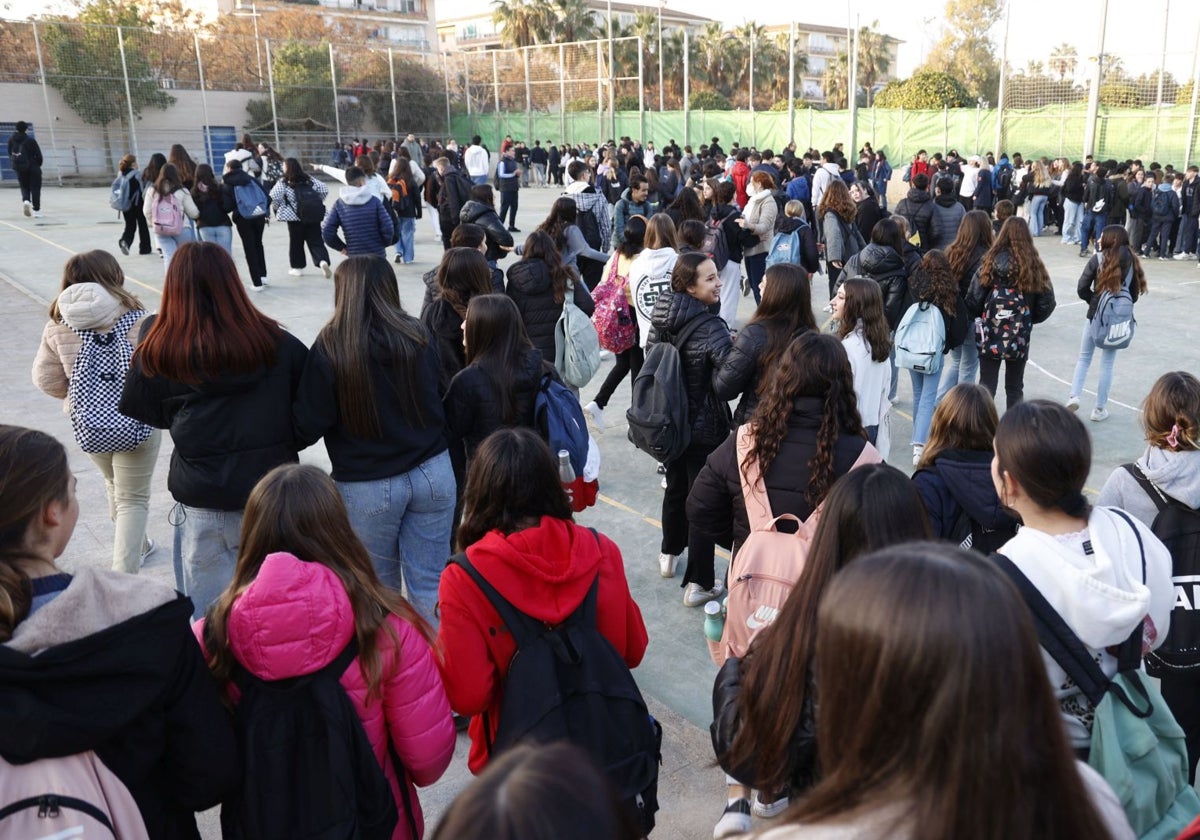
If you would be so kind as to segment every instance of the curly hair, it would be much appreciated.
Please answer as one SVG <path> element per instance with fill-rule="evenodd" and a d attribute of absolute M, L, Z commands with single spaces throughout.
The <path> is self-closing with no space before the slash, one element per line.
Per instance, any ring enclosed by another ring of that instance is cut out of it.
<path fill-rule="evenodd" d="M 857 206 L 850 195 L 848 188 L 840 178 L 835 178 L 825 190 L 818 208 L 817 214 L 818 218 L 823 219 L 827 212 L 832 211 L 848 224 L 855 221 L 857 213 Z"/>
<path fill-rule="evenodd" d="M 984 288 L 990 288 L 994 276 L 996 257 L 1007 252 L 1010 265 L 1008 276 L 1015 279 L 1015 285 L 1023 294 L 1043 293 L 1052 287 L 1048 272 L 1035 247 L 1026 220 L 1014 215 L 1006 220 L 992 246 L 984 256 L 979 273 L 980 285 Z"/>
<path fill-rule="evenodd" d="M 910 292 L 916 300 L 923 302 L 931 302 L 948 314 L 954 316 L 959 293 L 958 283 L 947 257 L 942 251 L 935 249 L 926 253 L 910 279 Z"/>
<path fill-rule="evenodd" d="M 839 435 L 844 432 L 867 439 L 857 407 L 852 370 L 842 343 L 834 336 L 808 331 L 793 341 L 780 356 L 751 421 L 753 443 L 741 466 L 744 474 L 757 461 L 762 482 L 779 453 L 781 444 L 788 432 L 788 421 L 796 397 L 820 397 L 824 399 L 823 417 L 817 435 L 817 450 L 809 463 L 810 479 L 803 498 L 814 508 L 821 502 L 836 478 L 834 471 L 834 449 Z"/>

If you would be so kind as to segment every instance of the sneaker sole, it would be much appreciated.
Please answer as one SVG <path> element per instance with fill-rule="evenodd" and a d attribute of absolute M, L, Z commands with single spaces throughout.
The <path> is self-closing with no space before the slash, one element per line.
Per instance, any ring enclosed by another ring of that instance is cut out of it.
<path fill-rule="evenodd" d="M 789 798 L 785 796 L 768 805 L 761 803 L 756 794 L 752 802 L 752 812 L 753 816 L 765 819 L 771 819 L 779 815 L 785 811 L 789 804 Z"/>

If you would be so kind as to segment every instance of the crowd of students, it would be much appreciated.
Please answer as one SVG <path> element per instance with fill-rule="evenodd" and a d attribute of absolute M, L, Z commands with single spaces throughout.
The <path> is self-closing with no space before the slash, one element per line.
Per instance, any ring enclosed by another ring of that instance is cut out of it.
<path fill-rule="evenodd" d="M 419 837 L 423 829 L 416 788 L 436 781 L 451 761 L 456 714 L 470 731 L 469 768 L 481 777 L 446 813 L 436 836 L 495 836 L 506 825 L 525 836 L 641 837 L 653 824 L 653 787 L 623 790 L 620 770 L 601 766 L 615 794 L 572 749 L 506 750 L 515 713 L 504 692 L 523 642 L 514 613 L 581 646 L 579 617 L 615 650 L 617 670 L 637 667 L 650 641 L 616 542 L 576 523 L 541 409 L 547 388 L 576 393 L 591 383 L 566 381 L 559 322 L 568 308 L 593 318 L 616 362 L 593 399 L 575 407 L 596 427 L 623 377 L 639 381 L 646 355 L 673 344 L 686 404 L 686 446 L 664 460 L 659 574 L 672 579 L 685 556 L 683 605 L 725 615 L 764 521 L 799 542 L 773 601 L 760 602 L 748 645 L 725 656 L 713 689 L 713 750 L 730 786 L 713 837 L 749 832 L 752 815 L 779 819 L 769 838 L 1025 836 L 1127 838 L 1143 833 L 1130 807 L 1088 763 L 1099 703 L 1042 642 L 1014 580 L 1041 594 L 1109 680 L 1131 669 L 1115 648 L 1136 634 L 1138 661 L 1191 662 L 1167 637 L 1179 615 L 1172 576 L 1186 562 L 1157 537 L 1164 499 L 1200 505 L 1200 382 L 1183 370 L 1162 376 L 1144 400 L 1145 454 L 1108 480 L 1095 507 L 1082 494 L 1092 460 L 1090 434 L 1075 412 L 1091 361 L 1100 350 L 1101 386 L 1091 420 L 1103 421 L 1117 345 L 1096 328 L 1122 291 L 1130 308 L 1147 289 L 1134 234 L 1102 223 L 1076 291 L 1089 304 L 1075 379 L 1064 403 L 1023 399 L 1032 328 L 1055 309 L 1054 287 L 1034 241 L 1053 194 L 993 226 L 991 213 L 1046 173 L 985 179 L 983 160 L 919 156 L 905 174 L 910 192 L 888 214 L 877 188 L 891 175 L 886 156 L 865 147 L 853 169 L 838 150 L 804 153 L 646 146 L 628 140 L 570 154 L 569 187 L 523 243 L 514 241 L 516 202 L 503 223 L 474 142 L 464 150 L 415 142 L 356 148 L 346 169 L 319 167 L 348 185 L 319 223 L 305 207 L 324 188 L 289 157 L 261 189 L 289 225 L 293 267 L 308 253 L 333 279 L 332 314 L 309 348 L 252 304 L 224 241 L 203 230 L 234 225 L 260 247 L 265 215 L 204 222 L 204 205 L 224 201 L 275 159 L 243 147 L 230 155 L 222 184 L 201 164 L 187 187 L 177 165 L 164 160 L 143 189 L 145 216 L 167 195 L 197 224 L 201 241 L 156 233 L 167 266 L 159 312 L 147 313 L 110 253 L 88 251 L 69 260 L 34 363 L 34 380 L 70 413 L 77 441 L 105 476 L 115 534 L 112 572 L 91 565 L 66 575 L 57 565 L 79 516 L 64 446 L 40 431 L 0 426 L 0 694 L 11 693 L 0 753 L 10 765 L 91 752 L 125 790 L 150 837 L 197 836 L 192 812 L 223 802 L 227 836 L 254 836 L 251 819 L 266 809 L 251 744 L 265 686 L 295 680 L 341 686 L 394 806 L 379 836 Z M 145 538 L 149 489 L 163 429 L 171 434 L 175 591 L 131 578 L 152 546 Z M 407 197 L 432 207 L 445 250 L 416 317 L 404 309 L 385 247 L 412 261 Z M 1200 715 L 1189 670 L 1162 668 L 1162 710 L 1186 746 L 1163 777 L 1191 779 L 1200 755 Z M 912 479 L 894 469 L 890 410 L 901 369 L 909 369 L 913 396 Z M 928 311 L 937 367 L 909 366 L 906 327 Z M 133 699 L 89 720 L 95 693 L 115 692 L 150 662 Z M 827 273 L 833 334 L 822 334 L 812 302 L 817 269 Z M 562 789 L 539 828 L 520 829 L 540 785 Z M 1162 782 L 1180 829 L 1200 805 Z M 302 449 L 324 440 L 332 473 L 298 463 Z M 82 382 L 104 362 L 119 366 L 119 391 Z M 563 723 L 562 736 L 585 748 L 590 720 Z M 738 290 L 755 300 L 754 314 L 737 329 Z M 1002 417 L 993 402 L 1003 362 L 1007 403 Z M 332 269 L 315 233 L 347 256 Z M 496 177 L 519 157 L 506 139 Z M 618 331 L 600 318 L 615 298 Z M 733 556 L 723 574 L 716 566 L 717 545 Z M 97 349 L 115 333 L 116 358 Z M 253 289 L 265 282 L 248 255 Z"/>

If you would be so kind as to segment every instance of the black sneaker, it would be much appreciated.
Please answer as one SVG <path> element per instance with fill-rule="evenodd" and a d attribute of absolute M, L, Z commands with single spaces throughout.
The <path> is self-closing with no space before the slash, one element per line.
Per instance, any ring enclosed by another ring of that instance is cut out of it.
<path fill-rule="evenodd" d="M 118 246 L 121 251 L 124 255 L 129 255 L 129 246 L 123 239 L 118 241 Z"/>
<path fill-rule="evenodd" d="M 514 226 L 510 226 L 506 229 L 510 232 L 521 232 L 520 229 L 519 229 Z"/>

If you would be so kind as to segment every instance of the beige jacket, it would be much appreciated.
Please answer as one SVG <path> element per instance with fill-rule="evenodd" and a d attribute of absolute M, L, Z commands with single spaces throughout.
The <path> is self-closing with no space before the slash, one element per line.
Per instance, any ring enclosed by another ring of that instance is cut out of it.
<path fill-rule="evenodd" d="M 744 247 L 743 252 L 746 257 L 766 252 L 769 248 L 773 235 L 777 212 L 777 207 L 772 194 L 770 190 L 763 190 L 750 197 L 743 215 L 747 223 L 745 229 L 759 237 L 756 245 Z"/>
<path fill-rule="evenodd" d="M 64 400 L 64 412 L 69 412 L 68 393 L 70 378 L 81 344 L 80 339 L 72 329 L 106 332 L 127 312 L 126 308 L 101 285 L 94 283 L 80 283 L 67 288 L 59 295 L 58 303 L 63 322 L 48 321 L 43 330 L 42 339 L 32 367 L 32 379 L 35 386 L 48 395 Z M 136 347 L 141 335 L 144 316 L 134 324 L 129 334 L 129 341 Z"/>
<path fill-rule="evenodd" d="M 177 196 L 187 217 L 194 220 L 200 216 L 199 211 L 190 192 L 185 188 L 181 188 L 172 194 Z M 153 186 L 147 185 L 144 191 L 143 204 L 143 212 L 148 220 L 152 219 L 154 203 L 158 195 Z"/>

